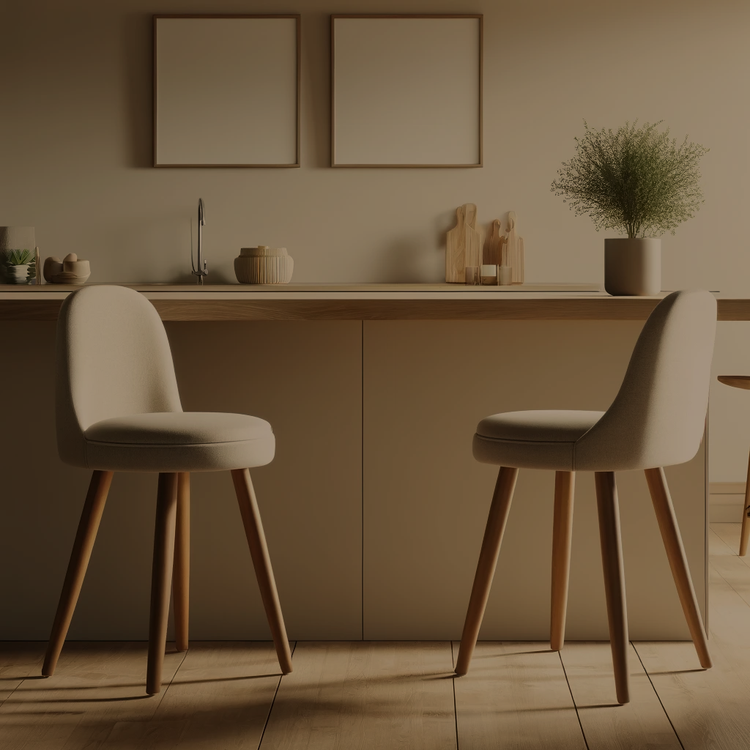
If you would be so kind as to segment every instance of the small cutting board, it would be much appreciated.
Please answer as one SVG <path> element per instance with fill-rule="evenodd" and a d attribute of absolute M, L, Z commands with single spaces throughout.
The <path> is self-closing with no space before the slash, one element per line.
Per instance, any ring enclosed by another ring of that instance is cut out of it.
<path fill-rule="evenodd" d="M 447 233 L 446 252 L 446 283 L 465 283 L 465 266 L 481 266 L 481 237 L 476 228 L 477 209 L 475 204 L 470 204 L 461 205 L 457 210 L 457 225 Z"/>

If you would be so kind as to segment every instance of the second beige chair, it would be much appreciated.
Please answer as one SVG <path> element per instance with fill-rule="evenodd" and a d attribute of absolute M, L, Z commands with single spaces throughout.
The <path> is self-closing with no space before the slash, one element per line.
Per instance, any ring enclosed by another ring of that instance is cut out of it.
<path fill-rule="evenodd" d="M 90 558 L 113 474 L 117 471 L 159 472 L 158 484 L 146 690 L 150 695 L 160 691 L 173 569 L 176 642 L 179 651 L 188 648 L 189 516 L 189 472 L 227 470 L 231 473 L 262 599 L 282 672 L 292 672 L 291 654 L 259 511 L 248 469 L 267 464 L 274 458 L 275 438 L 268 421 L 243 414 L 183 412 L 165 328 L 152 304 L 136 291 L 116 286 L 87 287 L 69 296 L 62 305 L 58 322 L 56 392 L 58 451 L 63 462 L 93 471 L 44 662 L 43 676 L 53 675 L 70 624 Z"/>
<path fill-rule="evenodd" d="M 659 303 L 642 329 L 619 393 L 607 411 L 531 411 L 496 414 L 479 422 L 472 447 L 476 460 L 500 466 L 467 613 L 455 672 L 466 675 L 479 633 L 507 521 L 519 468 L 544 469 L 556 471 L 552 564 L 551 648 L 561 650 L 564 641 L 571 546 L 574 476 L 576 471 L 594 471 L 606 596 L 617 700 L 621 703 L 629 702 L 627 657 L 628 633 L 618 501 L 614 471 L 640 469 L 645 473 L 665 548 L 687 623 L 702 666 L 711 667 L 705 633 L 663 468 L 688 461 L 697 454 L 704 430 L 716 323 L 716 300 L 706 291 L 688 291 L 672 293 Z"/>

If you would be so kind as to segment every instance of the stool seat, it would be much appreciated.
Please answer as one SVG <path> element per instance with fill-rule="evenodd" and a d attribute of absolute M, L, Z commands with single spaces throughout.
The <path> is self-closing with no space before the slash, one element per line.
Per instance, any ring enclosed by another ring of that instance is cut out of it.
<path fill-rule="evenodd" d="M 96 422 L 84 431 L 86 468 L 116 471 L 184 472 L 228 470 L 262 466 L 272 462 L 275 450 L 275 438 L 270 424 L 263 419 L 244 414 L 201 412 L 156 412 L 114 417 Z"/>
<path fill-rule="evenodd" d="M 744 375 L 732 375 L 728 376 L 717 376 L 718 381 L 729 386 L 744 389 L 750 390 L 750 376 Z"/>
<path fill-rule="evenodd" d="M 577 441 L 587 433 L 603 416 L 603 411 L 551 410 L 533 410 L 497 414 L 486 417 L 478 424 L 473 443 L 473 452 L 475 459 L 481 462 L 520 468 L 536 468 L 565 471 L 572 471 L 575 467 L 575 450 Z"/>

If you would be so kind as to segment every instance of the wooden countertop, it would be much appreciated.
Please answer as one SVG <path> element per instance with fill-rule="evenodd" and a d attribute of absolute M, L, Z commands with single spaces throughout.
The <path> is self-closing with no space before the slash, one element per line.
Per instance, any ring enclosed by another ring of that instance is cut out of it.
<path fill-rule="evenodd" d="M 236 284 L 196 286 L 189 285 L 126 284 L 150 298 L 164 321 L 328 320 L 645 320 L 661 297 L 611 297 L 591 284 L 528 284 L 510 287 L 475 287 L 447 284 L 346 284 L 244 285 Z M 0 290 L 0 320 L 56 320 L 63 298 L 80 287 L 62 285 L 23 286 L 1 285 Z M 750 321 L 750 299 L 726 299 L 717 294 L 720 321 Z"/>

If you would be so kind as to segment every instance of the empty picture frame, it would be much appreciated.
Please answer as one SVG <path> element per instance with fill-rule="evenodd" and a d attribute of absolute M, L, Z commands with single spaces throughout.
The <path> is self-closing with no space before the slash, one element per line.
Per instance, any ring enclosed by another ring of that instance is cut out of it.
<path fill-rule="evenodd" d="M 154 15 L 154 167 L 299 167 L 300 43 L 300 15 Z"/>
<path fill-rule="evenodd" d="M 331 15 L 331 74 L 332 104 L 331 163 L 333 167 L 482 167 L 482 84 L 483 16 L 476 14 L 446 15 Z"/>

